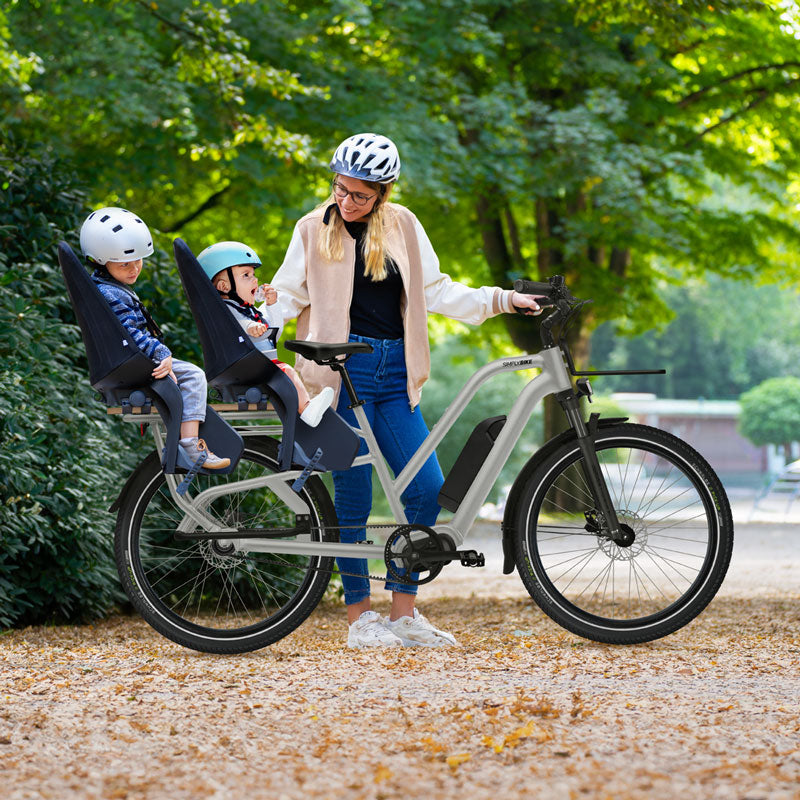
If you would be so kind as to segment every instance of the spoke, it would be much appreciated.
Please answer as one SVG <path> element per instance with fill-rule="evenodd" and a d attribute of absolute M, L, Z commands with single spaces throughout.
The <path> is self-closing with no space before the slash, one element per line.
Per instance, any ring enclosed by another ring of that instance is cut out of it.
<path fill-rule="evenodd" d="M 149 581 L 152 588 L 154 588 L 163 580 L 171 574 L 186 561 L 190 559 L 188 555 L 179 559 L 178 559 L 168 571 L 160 576 L 155 582 Z M 174 556 L 144 571 L 144 575 L 149 579 L 149 575 L 154 572 L 160 567 L 162 567 L 167 563 L 177 558 L 177 556 Z"/>
<path fill-rule="evenodd" d="M 282 581 L 291 585 L 298 589 L 302 586 L 302 582 L 294 582 L 281 576 L 275 579 L 278 582 Z M 266 586 L 273 588 L 288 598 L 292 597 L 294 593 L 289 593 L 285 591 L 280 590 L 278 586 L 271 585 L 262 577 Z M 261 571 L 257 570 L 260 576 L 262 575 Z"/>
<path fill-rule="evenodd" d="M 577 598 L 581 598 L 592 586 L 596 581 L 598 589 L 605 575 L 606 577 L 606 581 L 615 559 L 610 559 L 608 564 L 600 571 L 596 577 L 591 580 L 577 596 Z"/>
<path fill-rule="evenodd" d="M 673 514 L 668 515 L 659 520 L 653 521 L 648 519 L 648 526 L 666 530 L 677 526 L 686 527 L 686 523 L 701 519 L 709 520 L 704 508 L 694 516 L 687 518 L 680 518 L 673 521 L 668 524 L 663 524 L 665 520 L 668 520 Z M 708 522 L 704 525 L 695 526 L 697 530 L 704 530 L 708 531 L 709 527 Z M 683 510 L 690 506 L 686 506 Z"/>
<path fill-rule="evenodd" d="M 705 553 L 700 554 L 683 550 L 678 550 L 658 545 L 653 545 L 648 541 L 647 549 L 654 552 L 659 552 L 672 553 L 678 555 L 682 555 L 691 558 L 705 559 Z"/>
<path fill-rule="evenodd" d="M 666 462 L 670 464 L 670 468 L 662 478 L 661 482 L 654 493 L 652 497 L 643 510 L 640 506 L 637 512 L 641 517 L 646 518 L 653 512 L 652 507 L 659 497 L 673 486 L 685 476 L 679 472 L 678 477 L 670 484 L 665 487 L 665 483 L 675 469 L 671 462 Z M 656 509 L 663 507 L 663 505 Z M 684 493 L 689 489 L 687 488 Z"/>
<path fill-rule="evenodd" d="M 582 559 L 572 559 L 582 563 L 578 571 L 564 588 L 562 592 L 566 592 L 574 582 L 580 575 L 583 570 L 591 561 L 596 553 L 596 550 L 591 552 L 587 556 Z M 567 574 L 570 570 L 565 570 L 552 582 L 560 581 L 563 576 Z"/>
<path fill-rule="evenodd" d="M 568 492 L 564 485 L 560 484 L 556 487 L 556 490 L 573 498 L 578 502 L 582 502 L 586 506 L 592 506 L 594 502 L 591 492 L 580 471 L 576 469 L 581 479 L 581 485 L 571 478 L 565 472 L 561 477 L 565 483 L 569 484 L 586 497 L 586 500 L 583 500 L 579 497 Z"/>
<path fill-rule="evenodd" d="M 550 557 L 554 557 L 571 554 L 572 553 L 584 553 L 588 551 L 586 550 L 592 549 L 593 553 L 597 551 L 597 548 L 591 548 L 583 547 L 579 549 L 561 550 L 541 554 L 541 558 Z M 551 566 L 559 566 L 557 564 Z"/>
<path fill-rule="evenodd" d="M 632 560 L 628 562 L 630 568 L 633 573 L 634 582 L 637 589 L 637 598 L 641 606 L 642 598 L 639 589 L 642 587 L 647 595 L 648 600 L 653 600 L 642 577 L 639 575 L 639 571 L 635 562 Z"/>
<path fill-rule="evenodd" d="M 677 536 L 673 536 L 663 533 L 659 530 L 654 531 L 650 530 L 648 525 L 648 538 L 659 537 L 659 539 L 665 539 L 677 541 L 690 542 L 697 543 L 708 542 L 708 536 L 703 539 L 697 538 L 689 538 Z M 705 530 L 707 533 L 707 527 L 702 528 L 698 528 L 698 530 Z M 672 526 L 668 526 L 663 530 L 670 530 Z"/>
<path fill-rule="evenodd" d="M 679 593 L 681 592 L 681 589 L 676 585 L 672 579 L 666 572 L 663 568 L 649 552 L 646 549 L 644 552 L 650 559 L 653 563 L 655 567 L 659 570 L 664 577 L 672 586 L 675 591 Z M 691 584 L 691 581 L 684 578 L 688 584 Z M 683 577 L 679 572 L 678 574 Z"/>
<path fill-rule="evenodd" d="M 203 578 L 203 586 L 205 583 L 205 576 L 207 571 L 206 568 L 209 565 L 204 565 L 204 569 L 195 577 L 194 583 L 187 593 L 187 597 L 185 606 L 181 616 L 185 616 L 194 592 L 201 577 Z M 198 596 L 202 599 L 202 588 Z"/>
<path fill-rule="evenodd" d="M 655 556 L 657 556 L 664 562 L 670 565 L 677 574 L 689 583 L 691 583 L 692 579 L 687 578 L 676 568 L 679 567 L 683 569 L 693 570 L 695 574 L 699 574 L 700 570 L 693 566 L 661 555 L 655 554 L 652 548 L 647 547 L 642 551 L 649 556 L 651 560 L 655 563 Z"/>

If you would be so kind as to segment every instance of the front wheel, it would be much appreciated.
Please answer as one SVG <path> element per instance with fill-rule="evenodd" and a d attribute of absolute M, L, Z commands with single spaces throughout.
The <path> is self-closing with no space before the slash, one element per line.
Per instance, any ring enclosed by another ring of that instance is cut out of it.
<path fill-rule="evenodd" d="M 136 609 L 149 624 L 167 638 L 189 648 L 212 653 L 243 653 L 268 645 L 288 634 L 303 622 L 321 600 L 329 581 L 334 559 L 327 557 L 262 553 L 235 548 L 232 542 L 215 538 L 202 540 L 181 538 L 181 533 L 203 532 L 195 523 L 191 524 L 170 493 L 159 461 L 154 453 L 137 467 L 119 512 L 115 537 L 115 556 L 122 585 Z M 278 442 L 268 437 L 245 437 L 245 449 L 235 471 L 226 475 L 196 475 L 187 498 L 216 487 L 220 489 L 205 511 L 219 522 L 220 528 L 255 529 L 294 528 L 296 515 L 276 494 L 256 480 L 279 472 Z M 320 478 L 312 475 L 298 495 L 310 520 L 310 531 L 286 538 L 335 541 L 336 515 L 330 496 Z M 237 490 L 225 491 L 227 483 L 255 479 Z"/>
<path fill-rule="evenodd" d="M 583 459 L 576 440 L 565 442 L 536 469 L 521 493 L 516 520 L 515 561 L 527 590 L 543 611 L 568 631 L 599 642 L 629 644 L 653 640 L 672 633 L 696 617 L 714 597 L 728 569 L 733 543 L 733 524 L 728 499 L 718 477 L 704 459 L 689 445 L 664 431 L 640 425 L 622 424 L 598 429 L 594 447 L 620 523 L 627 536 L 626 544 L 617 544 L 604 535 L 601 516 L 584 475 Z"/>

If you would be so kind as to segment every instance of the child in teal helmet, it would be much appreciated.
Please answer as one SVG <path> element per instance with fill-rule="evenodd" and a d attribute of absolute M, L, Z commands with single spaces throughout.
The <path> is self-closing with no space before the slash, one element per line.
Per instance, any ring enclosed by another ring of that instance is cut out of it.
<path fill-rule="evenodd" d="M 244 243 L 225 241 L 210 246 L 199 254 L 198 260 L 232 314 L 252 340 L 255 347 L 271 360 L 290 378 L 298 393 L 298 411 L 302 420 L 311 427 L 318 425 L 326 409 L 330 407 L 334 398 L 334 390 L 327 386 L 315 397 L 311 399 L 306 388 L 294 369 L 277 358 L 276 343 L 282 327 L 281 314 L 271 313 L 270 306 L 277 304 L 277 291 L 268 284 L 259 285 L 255 272 L 261 262 L 255 251 Z M 260 310 L 254 303 L 263 301 Z"/>

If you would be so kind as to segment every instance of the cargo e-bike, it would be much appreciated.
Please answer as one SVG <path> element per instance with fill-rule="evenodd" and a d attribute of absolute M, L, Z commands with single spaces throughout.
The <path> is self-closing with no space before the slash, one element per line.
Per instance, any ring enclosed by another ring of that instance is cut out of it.
<path fill-rule="evenodd" d="M 508 496 L 501 529 L 505 574 L 517 569 L 528 592 L 543 611 L 567 630 L 595 641 L 624 644 L 648 641 L 673 633 L 697 616 L 715 595 L 725 575 L 732 553 L 733 527 L 728 498 L 715 472 L 692 447 L 664 430 L 592 414 L 584 422 L 579 398 L 592 395 L 587 376 L 620 372 L 577 372 L 564 333 L 582 306 L 558 275 L 545 282 L 517 281 L 516 290 L 545 297 L 551 313 L 541 324 L 541 352 L 499 359 L 482 366 L 462 388 L 405 468 L 392 478 L 345 366 L 350 355 L 370 346 L 363 343 L 286 342 L 286 348 L 339 372 L 359 426 L 355 431 L 331 410 L 330 432 L 316 434 L 292 417 L 293 398 L 279 393 L 272 378 L 255 390 L 240 370 L 236 377 L 210 352 L 225 335 L 204 329 L 202 300 L 215 301 L 184 242 L 176 241 L 176 258 L 201 337 L 210 384 L 226 386 L 228 404 L 215 407 L 241 438 L 228 473 L 185 475 L 169 461 L 170 418 L 157 391 L 97 384 L 111 406 L 116 401 L 126 421 L 149 422 L 157 447 L 134 471 L 113 507 L 118 513 L 114 550 L 121 581 L 134 606 L 152 627 L 178 644 L 210 653 L 241 653 L 269 645 L 296 629 L 321 601 L 339 556 L 382 560 L 395 578 L 416 584 L 430 581 L 451 561 L 470 568 L 484 565 L 483 555 L 463 546 L 471 526 L 539 401 L 552 394 L 564 410 L 570 427 L 537 450 L 519 473 Z M 479 389 L 489 378 L 507 371 L 539 369 L 520 392 L 507 414 L 478 424 L 445 481 L 438 500 L 453 517 L 431 527 L 407 523 L 399 497 Z M 392 525 L 369 525 L 367 542 L 342 544 L 333 504 L 319 471 L 363 464 L 373 465 L 395 520 Z M 359 437 L 367 443 L 368 455 L 355 457 Z"/>

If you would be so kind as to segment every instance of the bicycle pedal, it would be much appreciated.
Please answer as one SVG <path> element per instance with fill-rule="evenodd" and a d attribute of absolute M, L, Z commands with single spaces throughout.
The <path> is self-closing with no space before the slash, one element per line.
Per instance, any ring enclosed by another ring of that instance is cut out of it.
<path fill-rule="evenodd" d="M 481 567 L 485 566 L 485 557 L 483 553 L 479 553 L 474 550 L 468 550 L 464 551 L 458 551 L 461 565 L 467 567 Z"/>

